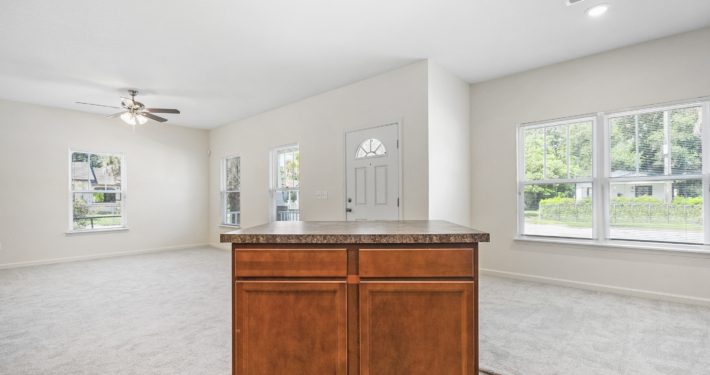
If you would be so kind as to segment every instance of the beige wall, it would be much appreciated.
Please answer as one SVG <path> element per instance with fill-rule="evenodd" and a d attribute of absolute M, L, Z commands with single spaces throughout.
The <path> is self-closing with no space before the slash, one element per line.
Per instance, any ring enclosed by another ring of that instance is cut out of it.
<path fill-rule="evenodd" d="M 469 84 L 430 61 L 428 65 L 428 99 L 429 189 L 429 218 L 448 221 L 463 225 L 470 225 L 471 211 L 471 168 L 469 131 L 470 127 L 470 111 Z"/>
<path fill-rule="evenodd" d="M 220 227 L 220 160 L 229 155 L 241 156 L 242 226 L 247 227 L 268 222 L 270 213 L 269 176 L 269 151 L 276 146 L 295 143 L 300 144 L 301 164 L 301 220 L 344 220 L 345 171 L 344 146 L 345 131 L 373 127 L 400 120 L 401 133 L 403 189 L 402 202 L 403 219 L 426 219 L 428 215 L 427 88 L 427 62 L 423 61 L 282 107 L 210 131 L 210 217 L 209 242 L 219 242 L 218 233 L 230 230 Z M 328 198 L 323 200 L 316 199 L 316 191 L 328 191 Z"/>
<path fill-rule="evenodd" d="M 623 289 L 694 298 L 710 303 L 710 255 L 694 255 L 641 250 L 519 242 L 513 240 L 516 233 L 516 124 L 687 99 L 710 95 L 710 28 L 634 46 L 543 68 L 471 86 L 471 137 L 473 182 L 472 197 L 472 225 L 491 232 L 492 244 L 483 246 L 480 265 L 485 269 L 575 283 L 582 286 Z"/>
<path fill-rule="evenodd" d="M 137 128 L 135 132 L 118 120 L 90 114 L 0 100 L 0 267 L 57 260 L 78 259 L 117 253 L 127 253 L 155 249 L 207 243 L 207 131 L 153 124 Z M 67 235 L 69 202 L 68 181 L 69 177 L 68 154 L 70 148 L 98 152 L 116 152 L 125 154 L 127 178 L 127 197 L 126 204 L 129 231 Z"/>
<path fill-rule="evenodd" d="M 516 126 L 521 123 L 692 98 L 710 95 L 710 28 L 695 32 L 634 46 L 470 86 L 431 63 L 423 61 L 206 132 L 167 126 L 140 127 L 134 132 L 117 121 L 83 113 L 10 102 L 0 102 L 0 266 L 96 256 L 219 241 L 218 234 L 229 229 L 220 227 L 220 160 L 227 155 L 240 155 L 242 170 L 242 225 L 251 226 L 267 222 L 270 214 L 269 177 L 269 151 L 276 146 L 298 143 L 301 149 L 301 207 L 303 220 L 344 220 L 344 132 L 401 121 L 403 162 L 403 219 L 442 218 L 492 232 L 492 243 L 481 246 L 481 264 L 484 269 L 507 275 L 638 294 L 663 296 L 710 304 L 710 256 L 662 252 L 645 249 L 627 249 L 514 241 L 516 226 Z M 130 231 L 67 236 L 68 180 L 67 154 L 69 148 L 125 153 L 128 177 L 127 213 Z M 316 199 L 316 191 L 328 191 L 328 200 Z M 41 222 L 36 219 L 38 211 L 44 212 Z"/>

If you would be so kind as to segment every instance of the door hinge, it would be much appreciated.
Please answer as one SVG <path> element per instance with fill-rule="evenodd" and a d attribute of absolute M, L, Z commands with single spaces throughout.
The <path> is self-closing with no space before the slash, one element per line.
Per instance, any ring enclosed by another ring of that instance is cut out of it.
<path fill-rule="evenodd" d="M 396 143 L 396 147 L 399 148 L 399 140 L 397 140 Z"/>
<path fill-rule="evenodd" d="M 400 199 L 398 196 L 397 201 L 397 207 L 401 206 L 400 205 Z"/>

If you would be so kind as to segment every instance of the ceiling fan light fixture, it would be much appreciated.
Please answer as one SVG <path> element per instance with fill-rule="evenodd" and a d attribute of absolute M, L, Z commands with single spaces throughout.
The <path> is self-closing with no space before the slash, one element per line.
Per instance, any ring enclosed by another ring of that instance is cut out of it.
<path fill-rule="evenodd" d="M 599 4 L 588 9 L 587 11 L 587 15 L 591 18 L 596 18 L 600 17 L 605 14 L 609 10 L 610 6 L 607 4 Z"/>
<path fill-rule="evenodd" d="M 106 107 L 118 109 L 122 109 L 124 111 L 105 116 L 111 118 L 119 117 L 127 124 L 134 126 L 146 124 L 149 119 L 161 123 L 165 123 L 169 119 L 156 115 L 156 113 L 176 114 L 180 114 L 179 109 L 169 108 L 146 108 L 144 104 L 135 100 L 137 94 L 137 90 L 129 90 L 130 98 L 122 97 L 121 100 L 121 107 L 112 106 L 83 102 L 75 102 L 78 104 Z"/>
<path fill-rule="evenodd" d="M 133 126 L 146 124 L 148 120 L 146 117 L 129 112 L 124 112 L 126 113 L 121 114 L 120 118 L 126 123 Z"/>

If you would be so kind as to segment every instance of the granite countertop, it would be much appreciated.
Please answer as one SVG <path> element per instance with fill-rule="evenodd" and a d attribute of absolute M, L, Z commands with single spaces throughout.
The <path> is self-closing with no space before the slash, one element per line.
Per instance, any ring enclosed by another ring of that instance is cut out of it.
<path fill-rule="evenodd" d="M 340 244 L 376 244 L 397 243 L 401 244 L 414 243 L 466 243 L 489 242 L 490 238 L 489 234 L 481 231 L 444 221 L 435 221 L 421 220 L 417 221 L 313 221 L 309 222 L 293 221 L 276 222 L 221 234 L 221 242 L 227 243 L 270 244 L 325 244 L 329 243 Z"/>

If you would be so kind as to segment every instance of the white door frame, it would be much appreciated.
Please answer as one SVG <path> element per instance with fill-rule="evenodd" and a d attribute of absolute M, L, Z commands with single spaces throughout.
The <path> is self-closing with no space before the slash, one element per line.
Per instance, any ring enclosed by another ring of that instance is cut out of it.
<path fill-rule="evenodd" d="M 347 153 L 347 135 L 353 132 L 373 129 L 393 125 L 397 125 L 398 143 L 397 151 L 398 155 L 398 208 L 398 220 L 403 220 L 403 216 L 404 212 L 403 208 L 404 204 L 403 187 L 403 160 L 402 153 L 403 145 L 402 128 L 403 120 L 399 119 L 394 121 L 384 122 L 380 125 L 346 130 L 343 136 L 343 153 Z M 343 161 L 343 179 L 344 183 L 343 188 L 342 210 L 341 213 L 343 220 L 347 221 L 347 171 L 347 160 L 348 155 L 346 154 Z"/>

